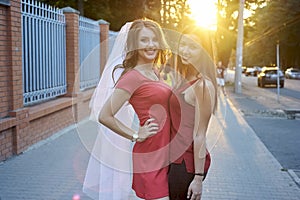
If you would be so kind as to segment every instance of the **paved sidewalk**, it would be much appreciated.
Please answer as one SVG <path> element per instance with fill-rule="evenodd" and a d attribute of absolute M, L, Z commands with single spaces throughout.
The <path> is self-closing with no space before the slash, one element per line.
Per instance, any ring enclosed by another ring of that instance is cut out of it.
<path fill-rule="evenodd" d="M 72 200 L 73 194 L 78 194 L 82 196 L 82 199 L 90 199 L 82 194 L 81 190 L 89 155 L 78 136 L 76 126 L 72 126 L 46 140 L 35 145 L 26 152 L 18 156 L 16 156 L 0 164 L 0 200 L 50 200 Z"/>
<path fill-rule="evenodd" d="M 225 120 L 222 123 L 224 127 L 224 132 L 215 136 L 217 141 L 211 150 L 212 158 L 212 165 L 205 184 L 203 199 L 224 199 L 251 200 L 255 199 L 276 200 L 284 200 L 300 199 L 300 189 L 287 172 L 281 171 L 282 167 L 260 140 L 244 119 L 239 111 L 234 107 L 229 99 L 221 98 L 220 101 L 221 118 Z"/>
<path fill-rule="evenodd" d="M 204 185 L 204 193 L 202 199 L 206 200 L 227 199 L 248 200 L 258 199 L 287 200 L 300 199 L 300 190 L 287 172 L 281 170 L 281 166 L 278 162 L 267 149 L 246 122 L 239 111 L 232 105 L 230 100 L 225 98 L 221 94 L 220 101 L 220 111 L 217 116 L 221 121 L 222 130 L 219 126 L 214 126 L 215 133 L 208 135 L 208 147 L 212 155 L 212 165 Z M 35 145 L 29 150 L 21 155 L 12 158 L 4 162 L 0 163 L 0 200 L 16 200 L 20 199 L 33 200 L 71 200 L 74 194 L 79 194 L 82 200 L 89 200 L 89 198 L 82 193 L 81 189 L 89 157 L 89 152 L 91 149 L 96 136 L 95 125 L 91 121 L 86 121 L 70 127 L 59 133 L 47 140 Z"/>

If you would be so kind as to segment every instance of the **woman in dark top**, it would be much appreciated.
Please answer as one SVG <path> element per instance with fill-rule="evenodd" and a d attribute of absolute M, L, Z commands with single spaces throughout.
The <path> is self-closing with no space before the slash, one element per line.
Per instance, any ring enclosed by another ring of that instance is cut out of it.
<path fill-rule="evenodd" d="M 171 132 L 170 157 L 171 163 L 169 173 L 169 187 L 171 200 L 195 199 L 201 199 L 202 187 L 202 183 L 206 175 L 210 162 L 210 156 L 206 149 L 206 132 L 211 115 L 214 113 L 217 103 L 217 89 L 214 64 L 212 60 L 211 49 L 211 41 L 208 34 L 204 31 L 196 27 L 191 27 L 184 30 L 180 38 L 178 52 L 177 62 L 175 70 L 179 76 L 178 81 L 169 100 L 171 123 Z"/>

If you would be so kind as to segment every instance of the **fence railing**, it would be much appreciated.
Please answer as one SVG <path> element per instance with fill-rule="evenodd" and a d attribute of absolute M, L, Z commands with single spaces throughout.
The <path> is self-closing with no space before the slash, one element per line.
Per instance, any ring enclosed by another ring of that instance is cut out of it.
<path fill-rule="evenodd" d="M 49 6 L 40 2 L 32 0 L 21 0 L 22 24 L 22 46 L 23 52 L 22 59 L 23 71 L 24 105 L 26 105 L 38 102 L 52 98 L 66 93 L 66 51 L 65 28 L 65 18 L 63 12 L 60 10 Z"/>
<path fill-rule="evenodd" d="M 83 90 L 92 87 L 96 86 L 100 78 L 100 30 L 98 22 L 81 16 L 79 18 L 79 38 L 80 60 L 80 89 Z"/>

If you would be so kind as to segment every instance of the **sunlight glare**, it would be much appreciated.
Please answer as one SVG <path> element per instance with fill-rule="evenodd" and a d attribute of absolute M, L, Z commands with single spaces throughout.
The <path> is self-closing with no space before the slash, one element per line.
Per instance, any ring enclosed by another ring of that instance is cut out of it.
<path fill-rule="evenodd" d="M 216 0 L 188 0 L 188 3 L 191 9 L 191 14 L 194 19 L 199 26 L 213 30 L 216 30 L 217 22 L 217 15 Z"/>

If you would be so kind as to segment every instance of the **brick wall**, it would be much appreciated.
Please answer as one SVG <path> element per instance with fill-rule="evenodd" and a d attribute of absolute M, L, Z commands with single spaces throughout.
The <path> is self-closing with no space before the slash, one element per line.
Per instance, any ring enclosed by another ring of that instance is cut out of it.
<path fill-rule="evenodd" d="M 11 6 L 9 8 L 8 16 L 8 20 L 9 38 L 8 36 L 10 50 L 10 54 L 11 66 L 9 66 L 10 70 L 10 88 L 11 98 L 10 100 L 12 104 L 12 110 L 18 109 L 23 107 L 23 95 L 22 72 L 22 46 L 21 23 L 21 10 L 20 6 L 21 6 L 20 0 L 11 0 L 10 2 Z"/>
<path fill-rule="evenodd" d="M 8 26 L 9 22 L 8 15 L 8 11 L 7 7 L 3 6 L 0 5 L 0 68 L 0 118 L 2 118 L 8 115 L 9 109 L 11 108 L 10 101 L 10 89 L 7 83 L 8 82 L 10 81 L 9 67 L 11 66 L 11 62 L 10 57 L 10 43 L 9 45 L 10 38 Z"/>
<path fill-rule="evenodd" d="M 75 123 L 75 120 L 74 120 L 72 107 L 68 107 L 59 110 L 53 113 L 34 120 L 30 121 L 28 131 L 27 137 L 24 141 L 26 144 L 26 146 L 29 146 L 47 138 L 62 129 Z"/>
<path fill-rule="evenodd" d="M 79 12 L 71 8 L 64 9 L 67 26 L 67 43 L 66 47 L 67 53 L 67 95 L 36 105 L 24 107 L 23 103 L 22 62 L 22 45 L 20 0 L 11 0 L 10 6 L 0 5 L 0 161 L 4 160 L 14 155 L 22 152 L 32 145 L 51 136 L 55 133 L 67 127 L 88 117 L 90 112 L 88 105 L 91 97 L 93 93 L 93 89 L 82 91 L 79 90 L 78 73 L 79 69 L 78 24 Z M 108 38 L 109 23 L 101 21 L 101 30 L 100 37 Z M 100 54 L 102 68 L 107 58 L 107 53 L 108 49 L 105 45 Z M 104 41 L 101 43 L 108 43 L 108 41 Z"/>
<path fill-rule="evenodd" d="M 13 155 L 13 143 L 12 129 L 8 129 L 3 131 L 2 131 L 0 135 L 0 160 L 4 160 L 9 157 Z"/>

